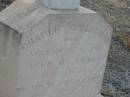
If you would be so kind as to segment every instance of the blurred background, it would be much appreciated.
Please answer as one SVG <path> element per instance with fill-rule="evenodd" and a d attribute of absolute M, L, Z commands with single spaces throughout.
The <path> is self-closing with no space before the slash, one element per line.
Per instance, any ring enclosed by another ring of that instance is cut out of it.
<path fill-rule="evenodd" d="M 113 28 L 113 34 L 108 58 L 107 65 L 104 76 L 104 78 L 102 86 L 101 94 L 106 97 L 130 97 L 130 0 L 81 0 L 81 6 L 94 10 L 102 15 L 106 20 Z M 0 0 L 0 11 L 9 6 L 14 0 Z"/>

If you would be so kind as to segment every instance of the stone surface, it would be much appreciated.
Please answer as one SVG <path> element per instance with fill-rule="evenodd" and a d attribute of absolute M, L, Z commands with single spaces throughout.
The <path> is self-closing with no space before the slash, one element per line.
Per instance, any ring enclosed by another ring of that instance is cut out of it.
<path fill-rule="evenodd" d="M 100 94 L 95 97 L 104 97 Z"/>
<path fill-rule="evenodd" d="M 53 9 L 77 9 L 80 5 L 80 0 L 41 0 L 46 7 Z"/>
<path fill-rule="evenodd" d="M 45 8 L 39 4 L 35 3 L 31 4 L 16 1 L 9 7 L 3 11 L 0 15 L 0 77 L 0 93 L 1 97 L 95 97 L 100 94 L 101 85 L 107 57 L 111 38 L 112 29 L 104 20 L 99 14 L 92 11 L 88 9 L 81 7 L 76 11 L 60 11 L 50 10 Z"/>
<path fill-rule="evenodd" d="M 39 0 L 18 0 L 16 1 L 20 1 L 30 4 L 30 3 L 34 3 Z"/>

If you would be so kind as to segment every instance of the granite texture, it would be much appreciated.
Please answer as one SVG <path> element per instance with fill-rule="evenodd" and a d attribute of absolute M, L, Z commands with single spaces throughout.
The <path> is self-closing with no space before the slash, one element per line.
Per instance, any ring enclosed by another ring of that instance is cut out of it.
<path fill-rule="evenodd" d="M 80 0 L 41 0 L 46 7 L 53 9 L 75 9 L 79 8 L 80 4 Z"/>
<path fill-rule="evenodd" d="M 85 8 L 81 7 L 77 10 L 73 10 L 68 11 L 63 10 L 59 11 L 55 10 L 51 10 L 44 7 L 37 3 L 30 4 L 20 1 L 16 1 L 9 7 L 0 13 L 0 40 L 1 38 L 0 47 L 1 47 L 0 54 L 0 88 L 0 93 L 2 97 L 49 97 L 101 97 L 100 93 L 107 57 L 111 39 L 112 29 L 99 14 L 95 12 Z"/>

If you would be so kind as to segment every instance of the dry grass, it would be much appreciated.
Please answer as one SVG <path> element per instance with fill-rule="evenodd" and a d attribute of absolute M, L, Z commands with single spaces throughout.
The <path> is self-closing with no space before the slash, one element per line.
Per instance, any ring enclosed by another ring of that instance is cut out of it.
<path fill-rule="evenodd" d="M 128 33 L 122 32 L 118 32 L 116 33 L 119 38 L 125 46 L 126 48 L 130 49 L 130 35 L 126 34 Z"/>

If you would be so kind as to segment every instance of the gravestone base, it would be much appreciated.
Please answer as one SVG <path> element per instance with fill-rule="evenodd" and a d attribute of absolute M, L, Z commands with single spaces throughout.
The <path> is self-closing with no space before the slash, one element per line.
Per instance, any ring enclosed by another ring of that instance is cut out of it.
<path fill-rule="evenodd" d="M 104 20 L 99 14 L 88 9 L 81 7 L 76 11 L 60 10 L 51 10 L 44 7 L 39 4 L 35 3 L 30 4 L 28 3 L 24 3 L 20 1 L 16 1 L 9 7 L 3 11 L 0 15 L 0 77 L 0 94 L 4 97 L 96 97 L 96 95 L 100 93 L 101 86 L 107 59 L 109 47 L 111 39 L 112 29 Z M 98 97 L 102 97 L 100 94 Z"/>

